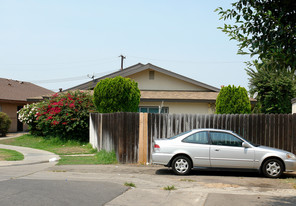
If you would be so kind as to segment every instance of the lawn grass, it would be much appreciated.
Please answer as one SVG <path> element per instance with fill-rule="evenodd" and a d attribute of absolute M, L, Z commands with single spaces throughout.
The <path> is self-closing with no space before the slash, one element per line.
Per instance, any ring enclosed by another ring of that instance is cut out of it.
<path fill-rule="evenodd" d="M 103 150 L 102 150 L 98 152 L 93 156 L 63 156 L 65 155 L 60 156 L 61 158 L 59 161 L 58 165 L 87 165 L 106 164 L 114 164 L 118 163 L 117 161 L 115 152 L 107 152 Z"/>
<path fill-rule="evenodd" d="M 94 148 L 93 150 L 90 144 L 84 144 L 79 142 L 73 141 L 63 141 L 58 138 L 46 138 L 27 134 L 16 138 L 8 139 L 4 140 L 0 140 L 0 144 L 5 144 L 10 145 L 27 147 L 44 150 L 52 152 L 59 155 L 84 154 L 90 154 L 95 153 L 95 152 Z"/>
<path fill-rule="evenodd" d="M 61 158 L 58 163 L 57 165 L 84 165 L 82 164 L 89 165 L 93 165 L 97 164 L 97 161 L 95 156 L 60 156 Z"/>
<path fill-rule="evenodd" d="M 75 164 L 79 165 L 88 164 L 114 164 L 118 163 L 117 161 L 115 152 L 107 152 L 104 150 L 102 150 L 98 152 L 93 156 L 61 156 L 61 160 L 59 161 L 58 165 L 71 165 Z"/>
<path fill-rule="evenodd" d="M 0 140 L 0 144 L 5 144 L 10 145 L 27 147 L 44 150 L 60 155 L 61 159 L 59 161 L 58 165 L 73 165 L 78 164 L 76 165 L 89 164 L 113 164 L 117 163 L 116 155 L 115 152 L 107 152 L 103 150 L 99 152 L 95 149 L 88 143 L 82 143 L 75 141 L 63 141 L 58 138 L 48 138 L 27 134 L 19 137 L 10 139 Z M 92 156 L 65 156 L 68 155 L 78 155 L 80 154 L 95 154 Z"/>
<path fill-rule="evenodd" d="M 0 161 L 17 161 L 22 160 L 24 159 L 24 155 L 23 154 L 13 150 L 5 149 L 0 149 Z"/>

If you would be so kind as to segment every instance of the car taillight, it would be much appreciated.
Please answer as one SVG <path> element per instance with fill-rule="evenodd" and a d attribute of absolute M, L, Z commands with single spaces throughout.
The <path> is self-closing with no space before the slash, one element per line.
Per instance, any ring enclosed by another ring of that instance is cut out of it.
<path fill-rule="evenodd" d="M 159 148 L 161 147 L 157 144 L 154 144 L 154 148 Z"/>

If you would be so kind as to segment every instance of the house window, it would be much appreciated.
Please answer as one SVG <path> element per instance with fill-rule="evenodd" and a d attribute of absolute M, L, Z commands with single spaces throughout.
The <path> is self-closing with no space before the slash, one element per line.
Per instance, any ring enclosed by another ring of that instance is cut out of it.
<path fill-rule="evenodd" d="M 0 103 L 0 112 L 2 112 L 2 107 Z"/>
<path fill-rule="evenodd" d="M 149 80 L 154 80 L 154 71 L 149 71 Z"/>
<path fill-rule="evenodd" d="M 146 106 L 143 106 L 139 107 L 139 112 L 148 113 L 159 113 L 159 107 L 152 107 Z M 162 107 L 161 110 L 160 114 L 161 113 L 169 113 L 169 108 L 167 107 Z"/>

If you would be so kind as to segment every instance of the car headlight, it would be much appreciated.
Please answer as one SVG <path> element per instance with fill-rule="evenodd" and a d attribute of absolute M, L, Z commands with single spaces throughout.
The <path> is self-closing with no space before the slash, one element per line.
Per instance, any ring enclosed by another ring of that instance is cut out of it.
<path fill-rule="evenodd" d="M 287 153 L 286 156 L 287 159 L 296 159 L 296 156 L 292 153 Z"/>

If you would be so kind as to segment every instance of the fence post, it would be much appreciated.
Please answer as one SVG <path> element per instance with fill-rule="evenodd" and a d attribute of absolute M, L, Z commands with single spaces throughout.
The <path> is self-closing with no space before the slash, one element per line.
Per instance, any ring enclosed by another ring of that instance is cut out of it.
<path fill-rule="evenodd" d="M 142 164 L 146 164 L 147 163 L 148 145 L 148 113 L 140 113 L 139 120 L 139 144 L 138 163 Z"/>
<path fill-rule="evenodd" d="M 98 149 L 98 143 L 97 139 L 98 141 L 97 134 L 97 124 L 96 126 L 97 118 L 96 113 L 90 113 L 89 118 L 89 141 L 92 146 L 94 149 Z"/>

